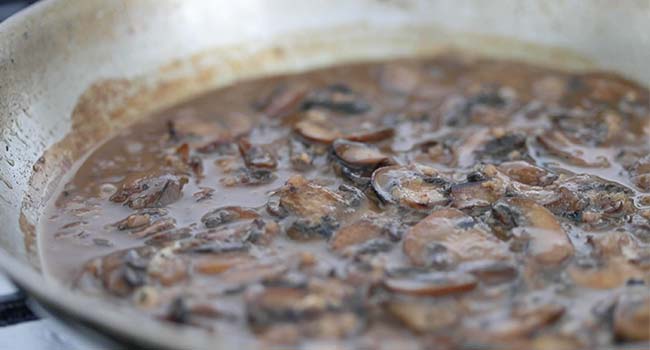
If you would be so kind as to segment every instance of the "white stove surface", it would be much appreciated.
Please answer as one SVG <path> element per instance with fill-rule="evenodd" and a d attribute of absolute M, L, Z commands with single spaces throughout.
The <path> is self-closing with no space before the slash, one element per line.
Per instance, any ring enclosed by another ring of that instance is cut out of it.
<path fill-rule="evenodd" d="M 88 349 L 87 345 L 76 339 L 71 335 L 65 333 L 57 327 L 54 321 L 46 318 L 34 321 L 25 322 L 9 326 L 0 327 L 0 350 L 11 350 L 15 349 L 26 350 L 65 350 Z M 3 276 L 0 273 L 0 295 L 10 294 L 16 291 L 15 287 Z"/>

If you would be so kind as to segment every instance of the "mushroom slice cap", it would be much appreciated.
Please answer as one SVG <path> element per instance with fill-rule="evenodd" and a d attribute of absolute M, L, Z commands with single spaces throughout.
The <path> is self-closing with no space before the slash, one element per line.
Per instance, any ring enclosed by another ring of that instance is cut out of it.
<path fill-rule="evenodd" d="M 537 137 L 537 141 L 542 145 L 547 152 L 554 156 L 566 161 L 571 164 L 577 166 L 591 168 L 606 168 L 610 166 L 610 162 L 605 156 L 592 153 L 587 151 L 589 150 L 573 143 L 561 132 L 556 130 L 550 130 L 545 133 Z"/>
<path fill-rule="evenodd" d="M 158 176 L 145 176 L 128 183 L 123 184 L 119 190 L 109 198 L 114 202 L 123 203 L 133 209 L 137 209 L 163 207 L 176 201 L 182 197 L 182 190 L 184 186 L 189 180 L 185 177 L 181 177 L 170 174 Z"/>
<path fill-rule="evenodd" d="M 617 335 L 623 339 L 630 341 L 650 341 L 650 294 L 648 294 L 646 288 L 645 292 L 641 290 L 633 292 L 632 291 L 622 294 L 618 301 L 614 311 L 614 330 Z"/>
<path fill-rule="evenodd" d="M 453 265 L 459 262 L 483 259 L 489 259 L 502 260 L 510 257 L 506 244 L 493 235 L 487 227 L 457 209 L 447 208 L 434 211 L 410 229 L 405 235 L 403 242 L 403 251 L 413 264 L 417 266 L 428 266 L 436 263 L 438 259 L 446 259 L 445 264 Z"/>
<path fill-rule="evenodd" d="M 628 280 L 641 280 L 650 283 L 650 275 L 646 273 L 623 257 L 619 256 L 614 256 L 604 261 L 600 261 L 591 266 L 580 265 L 575 263 L 567 268 L 568 274 L 577 285 L 587 288 L 606 290 L 624 286 Z"/>
<path fill-rule="evenodd" d="M 509 162 L 504 162 L 497 166 L 497 169 L 513 180 L 531 186 L 547 186 L 557 180 L 558 176 L 544 169 L 531 164 L 525 161 L 513 161 Z"/>
<path fill-rule="evenodd" d="M 241 155 L 242 156 L 247 167 L 253 168 L 270 169 L 275 169 L 277 166 L 277 156 L 266 146 L 253 144 L 246 138 L 241 138 L 238 143 L 238 147 Z"/>
<path fill-rule="evenodd" d="M 466 292 L 473 290 L 477 284 L 477 279 L 470 274 L 455 272 L 441 272 L 415 276 L 412 278 L 389 278 L 385 280 L 383 284 L 385 288 L 393 292 L 403 294 L 418 296 L 423 296 L 436 297 Z"/>
<path fill-rule="evenodd" d="M 373 220 L 369 218 L 364 218 L 344 226 L 337 230 L 329 241 L 329 248 L 336 252 L 343 252 L 348 248 L 355 245 L 362 244 L 371 240 L 381 238 L 384 234 L 384 228 Z"/>
<path fill-rule="evenodd" d="M 300 175 L 294 175 L 288 179 L 286 183 L 280 190 L 280 205 L 289 212 L 299 217 L 317 221 L 324 216 L 335 215 L 345 207 L 346 202 L 341 193 L 329 189 L 314 182 L 308 180 Z"/>
<path fill-rule="evenodd" d="M 450 195 L 452 207 L 473 213 L 480 213 L 488 210 L 491 204 L 495 202 L 506 194 L 506 185 L 500 178 L 493 178 L 484 180 L 453 185 L 451 187 Z"/>
<path fill-rule="evenodd" d="M 213 228 L 236 221 L 259 218 L 259 214 L 255 210 L 236 206 L 228 206 L 215 209 L 203 215 L 200 221 L 208 228 Z"/>
<path fill-rule="evenodd" d="M 334 128 L 325 126 L 321 123 L 316 122 L 307 120 L 303 120 L 295 124 L 294 129 L 297 133 L 305 139 L 310 141 L 323 143 L 327 144 L 331 144 L 335 140 L 343 135 L 339 131 Z"/>
<path fill-rule="evenodd" d="M 492 214 L 497 213 L 497 219 L 504 225 L 506 230 L 510 230 L 514 236 L 521 237 L 528 241 L 528 252 L 537 263 L 544 265 L 556 265 L 573 255 L 574 249 L 572 243 L 564 230 L 556 218 L 549 210 L 529 199 L 513 197 L 503 199 L 496 203 Z"/>
<path fill-rule="evenodd" d="M 449 185 L 448 181 L 441 177 L 434 168 L 413 164 L 406 166 L 388 166 L 379 168 L 373 172 L 371 179 L 373 188 L 379 197 L 385 202 L 415 209 L 426 209 L 431 208 L 437 205 L 443 205 L 449 203 L 448 192 Z"/>
<path fill-rule="evenodd" d="M 489 285 L 493 285 L 511 281 L 518 276 L 518 271 L 516 266 L 511 262 L 495 260 L 477 260 L 463 263 L 459 266 L 459 270 L 473 275 L 481 282 Z"/>
<path fill-rule="evenodd" d="M 462 316 L 465 310 L 461 303 L 455 300 L 447 300 L 423 301 L 422 298 L 396 298 L 386 303 L 387 312 L 408 328 L 418 333 L 426 333 L 438 331 L 452 326 L 458 323 Z"/>
<path fill-rule="evenodd" d="M 286 183 L 279 191 L 279 204 L 288 214 L 293 216 L 294 221 L 286 232 L 289 237 L 296 240 L 309 240 L 315 238 L 327 238 L 340 226 L 339 221 L 352 213 L 364 203 L 365 196 L 358 190 L 350 186 L 343 185 L 337 190 L 333 190 L 309 180 L 300 175 L 294 175 L 288 179 Z"/>
<path fill-rule="evenodd" d="M 383 141 L 393 137 L 395 134 L 395 130 L 392 128 L 385 127 L 383 128 L 378 128 L 367 130 L 361 130 L 345 134 L 344 138 L 350 141 L 361 142 L 375 143 Z"/>
<path fill-rule="evenodd" d="M 359 167 L 375 167 L 382 163 L 387 161 L 389 157 L 374 147 L 362 143 L 339 139 L 333 142 L 333 147 L 334 155 L 343 162 L 350 166 Z"/>
<path fill-rule="evenodd" d="M 510 310 L 499 310 L 482 315 L 478 317 L 465 319 L 465 323 L 464 328 L 469 338 L 484 341 L 509 342 L 517 339 L 526 337 L 558 320 L 565 313 L 565 308 L 561 305 L 548 302 L 537 305 L 516 305 Z"/>

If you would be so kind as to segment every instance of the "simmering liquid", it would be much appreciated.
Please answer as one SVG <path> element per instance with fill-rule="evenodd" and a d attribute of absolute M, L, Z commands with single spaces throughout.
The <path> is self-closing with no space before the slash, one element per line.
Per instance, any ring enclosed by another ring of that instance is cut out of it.
<path fill-rule="evenodd" d="M 574 74 L 516 62 L 471 58 L 450 54 L 431 59 L 412 59 L 340 66 L 298 74 L 242 82 L 210 93 L 157 114 L 109 139 L 79 163 L 42 219 L 41 247 L 48 272 L 76 289 L 140 311 L 164 322 L 200 328 L 222 337 L 253 337 L 260 347 L 309 348 L 319 345 L 372 349 L 465 348 L 590 349 L 650 341 L 650 142 L 650 103 L 648 90 L 616 75 L 602 72 Z"/>

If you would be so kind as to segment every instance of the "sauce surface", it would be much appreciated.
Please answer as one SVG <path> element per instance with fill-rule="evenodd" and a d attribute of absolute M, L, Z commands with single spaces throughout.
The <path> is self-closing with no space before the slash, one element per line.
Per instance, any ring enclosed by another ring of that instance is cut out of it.
<path fill-rule="evenodd" d="M 321 345 L 372 349 L 469 348 L 576 349 L 649 342 L 650 332 L 650 104 L 648 90 L 613 74 L 599 72 L 574 74 L 516 62 L 474 58 L 449 54 L 430 59 L 411 59 L 333 67 L 305 73 L 240 82 L 165 111 L 118 133 L 80 163 L 47 211 L 39 237 L 47 271 L 77 289 L 147 313 L 157 319 L 233 337 L 254 337 L 260 347 L 312 348 Z"/>

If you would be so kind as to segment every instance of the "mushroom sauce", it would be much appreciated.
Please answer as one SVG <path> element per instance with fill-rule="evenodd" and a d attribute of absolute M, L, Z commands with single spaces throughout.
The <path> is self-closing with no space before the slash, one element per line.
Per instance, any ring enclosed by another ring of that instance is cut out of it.
<path fill-rule="evenodd" d="M 137 309 L 156 319 L 219 334 L 250 339 L 260 347 L 399 349 L 587 349 L 648 343 L 650 336 L 650 147 L 650 103 L 648 90 L 617 75 L 601 72 L 571 73 L 520 63 L 449 54 L 430 59 L 409 59 L 334 67 L 298 74 L 241 82 L 179 105 L 120 132 L 80 162 L 48 209 L 41 232 L 41 247 L 48 272 L 79 290 Z"/>

